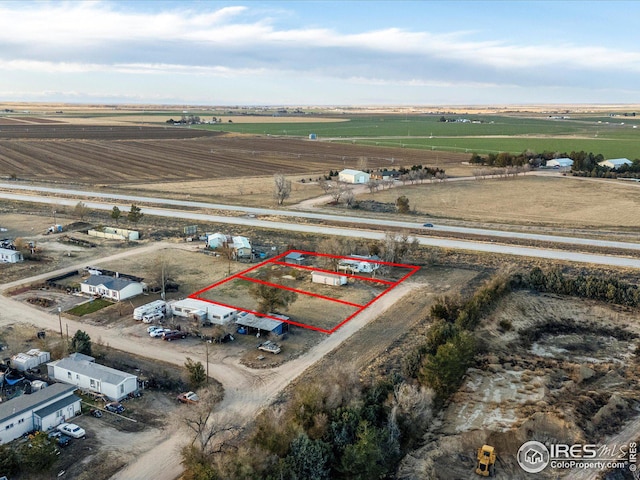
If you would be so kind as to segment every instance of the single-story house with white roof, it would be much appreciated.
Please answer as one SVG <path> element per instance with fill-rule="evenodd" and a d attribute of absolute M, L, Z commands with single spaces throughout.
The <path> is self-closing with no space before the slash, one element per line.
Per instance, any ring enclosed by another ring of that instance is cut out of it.
<path fill-rule="evenodd" d="M 370 175 L 368 173 L 357 170 L 351 169 L 345 169 L 340 171 L 338 177 L 338 181 L 354 184 L 364 184 L 368 183 L 370 179 Z"/>
<path fill-rule="evenodd" d="M 99 364 L 94 363 L 95 358 L 85 355 L 76 353 L 62 359 L 47 364 L 48 373 L 49 377 L 61 382 L 74 385 L 81 389 L 103 394 L 112 401 L 119 401 L 138 389 L 137 376 Z"/>
<path fill-rule="evenodd" d="M 5 444 L 34 430 L 47 431 L 79 414 L 81 410 L 81 399 L 74 394 L 76 387 L 58 383 L 29 394 L 25 394 L 0 403 L 0 444 Z"/>
<path fill-rule="evenodd" d="M 185 298 L 185 299 L 169 302 L 170 308 L 174 316 L 189 318 L 196 318 L 205 323 L 223 325 L 235 320 L 238 312 L 238 310 L 221 305 L 194 298 Z"/>
<path fill-rule="evenodd" d="M 617 158 L 615 159 L 610 159 L 599 162 L 598 161 L 598 165 L 610 168 L 611 169 L 617 169 L 622 166 L 625 165 L 631 165 L 633 162 L 626 158 Z"/>
<path fill-rule="evenodd" d="M 81 292 L 91 295 L 96 295 L 110 299 L 115 301 L 119 301 L 139 295 L 143 293 L 144 287 L 143 283 L 119 276 L 113 277 L 105 275 L 91 275 L 81 283 Z"/>
<path fill-rule="evenodd" d="M 16 263 L 20 262 L 24 260 L 24 258 L 21 252 L 16 250 L 4 248 L 0 248 L 0 263 Z"/>
<path fill-rule="evenodd" d="M 558 159 L 553 159 L 546 162 L 546 166 L 548 167 L 557 168 L 569 168 L 574 165 L 572 164 L 574 163 L 572 159 L 568 158 L 556 158 Z"/>

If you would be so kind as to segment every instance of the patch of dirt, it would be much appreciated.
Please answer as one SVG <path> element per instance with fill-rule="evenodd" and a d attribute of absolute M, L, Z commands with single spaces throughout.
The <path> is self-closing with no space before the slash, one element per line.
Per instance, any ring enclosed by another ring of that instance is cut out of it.
<path fill-rule="evenodd" d="M 478 367 L 469 370 L 465 381 L 425 437 L 425 446 L 403 459 L 397 478 L 406 479 L 414 478 L 453 479 L 472 477 L 476 462 L 476 449 L 487 443 L 496 447 L 499 460 L 496 467 L 496 478 L 512 479 L 529 478 L 516 462 L 517 449 L 527 440 L 536 440 L 545 443 L 601 443 L 620 430 L 627 420 L 638 417 L 640 386 L 637 380 L 637 353 L 639 327 L 635 321 L 636 312 L 618 307 L 553 295 L 540 295 L 528 292 L 516 292 L 505 299 L 476 333 L 486 353 L 481 356 Z M 555 478 L 566 475 L 567 471 L 548 468 L 537 474 L 540 478 Z"/>

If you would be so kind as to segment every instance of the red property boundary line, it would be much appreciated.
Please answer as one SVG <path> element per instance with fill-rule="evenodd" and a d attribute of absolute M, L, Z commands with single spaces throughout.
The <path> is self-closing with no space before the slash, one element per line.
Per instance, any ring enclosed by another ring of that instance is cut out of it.
<path fill-rule="evenodd" d="M 418 271 L 420 267 L 410 265 L 349 256 L 343 256 L 297 250 L 289 250 L 283 253 L 215 283 L 188 296 L 188 298 L 196 299 L 225 307 L 258 315 L 264 317 L 328 334 L 332 334 L 379 299 Z M 235 279 L 259 283 L 275 288 L 279 288 L 300 294 L 314 297 L 324 300 L 347 305 L 358 309 L 350 315 L 333 328 L 329 330 L 314 326 L 261 313 L 248 309 L 199 297 L 204 293 Z M 259 279 L 248 277 L 246 274 L 270 264 L 276 264 L 298 269 L 309 270 L 352 278 L 359 280 L 388 285 L 384 291 L 365 304 L 361 305 L 314 293 L 264 281 Z M 298 253 L 306 256 L 335 258 L 342 260 L 352 260 L 360 262 L 366 262 L 407 269 L 408 273 L 395 282 L 391 281 L 332 271 L 284 262 L 279 260 L 292 253 Z"/>

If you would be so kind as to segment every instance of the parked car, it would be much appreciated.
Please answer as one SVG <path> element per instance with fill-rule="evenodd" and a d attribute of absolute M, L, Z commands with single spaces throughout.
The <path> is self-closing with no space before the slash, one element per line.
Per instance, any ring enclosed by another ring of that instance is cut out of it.
<path fill-rule="evenodd" d="M 165 315 L 161 312 L 155 312 L 143 316 L 142 318 L 142 322 L 145 323 L 151 323 L 164 319 Z"/>
<path fill-rule="evenodd" d="M 124 406 L 121 403 L 117 402 L 110 402 L 105 405 L 105 409 L 110 412 L 120 414 L 122 414 L 125 410 Z"/>
<path fill-rule="evenodd" d="M 68 445 L 71 441 L 71 437 L 68 436 L 63 434 L 59 431 L 58 430 L 54 430 L 48 433 L 48 438 L 54 441 L 59 445 L 63 447 Z"/>
<path fill-rule="evenodd" d="M 149 333 L 150 336 L 156 338 L 161 337 L 166 333 L 168 333 L 172 331 L 169 329 L 164 328 L 160 328 L 160 329 L 153 330 L 153 331 Z"/>
<path fill-rule="evenodd" d="M 424 226 L 423 227 L 431 228 L 435 226 L 431 223 L 426 223 L 422 225 Z"/>
<path fill-rule="evenodd" d="M 259 350 L 275 354 L 277 354 L 281 352 L 281 347 L 277 344 L 273 342 L 269 341 L 267 341 L 257 345 Z"/>
<path fill-rule="evenodd" d="M 176 330 L 171 330 L 168 332 L 163 333 L 162 338 L 167 341 L 171 341 L 175 339 L 182 339 L 186 338 L 186 333 Z"/>
<path fill-rule="evenodd" d="M 101 411 L 97 409 L 91 409 L 90 412 L 91 415 L 97 418 L 101 418 L 103 415 Z"/>
<path fill-rule="evenodd" d="M 198 396 L 195 392 L 191 391 L 188 392 L 179 394 L 177 397 L 177 400 L 182 403 L 187 403 L 191 404 L 196 403 L 200 400 Z"/>
<path fill-rule="evenodd" d="M 147 331 L 149 334 L 155 330 L 159 330 L 163 329 L 163 327 L 155 325 L 153 325 L 148 327 L 147 326 Z"/>
<path fill-rule="evenodd" d="M 57 426 L 57 430 L 64 434 L 74 438 L 81 438 L 86 436 L 85 430 L 77 425 L 72 423 L 63 423 Z"/>

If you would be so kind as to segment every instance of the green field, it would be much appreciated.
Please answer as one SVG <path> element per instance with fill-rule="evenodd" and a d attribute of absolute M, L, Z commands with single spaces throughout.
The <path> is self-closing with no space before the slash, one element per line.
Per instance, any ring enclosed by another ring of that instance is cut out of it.
<path fill-rule="evenodd" d="M 506 151 L 516 154 L 528 149 L 540 153 L 546 151 L 559 152 L 584 151 L 601 154 L 606 158 L 626 157 L 631 159 L 640 158 L 640 128 L 635 128 L 640 122 L 639 117 L 589 117 L 566 120 L 480 115 L 447 115 L 447 118 L 468 118 L 470 123 L 440 122 L 440 115 L 363 115 L 348 117 L 349 121 L 316 123 L 310 119 L 309 123 L 225 123 L 198 127 L 212 130 L 264 135 L 308 137 L 309 133 L 316 133 L 320 140 L 382 146 L 464 152 L 468 153 L 475 152 L 482 154 Z M 338 116 L 341 121 L 346 116 Z"/>

